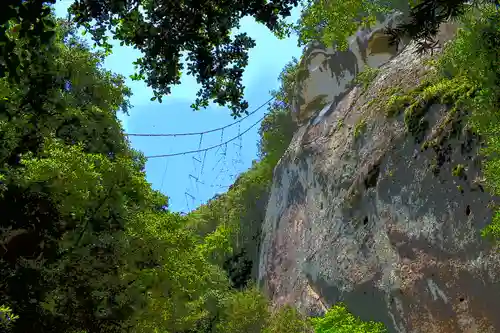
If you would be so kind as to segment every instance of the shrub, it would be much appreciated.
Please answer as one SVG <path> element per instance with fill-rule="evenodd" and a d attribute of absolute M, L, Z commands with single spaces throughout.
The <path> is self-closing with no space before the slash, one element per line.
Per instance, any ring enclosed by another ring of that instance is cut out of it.
<path fill-rule="evenodd" d="M 382 323 L 372 322 L 373 321 L 365 322 L 351 314 L 346 308 L 343 303 L 338 303 L 328 310 L 324 317 L 312 318 L 311 321 L 314 327 L 316 333 L 386 333 L 387 331 Z"/>

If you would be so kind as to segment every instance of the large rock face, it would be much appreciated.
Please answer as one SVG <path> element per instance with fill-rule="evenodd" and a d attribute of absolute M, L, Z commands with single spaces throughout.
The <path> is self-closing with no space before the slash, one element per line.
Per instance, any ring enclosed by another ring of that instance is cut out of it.
<path fill-rule="evenodd" d="M 500 332 L 500 253 L 480 237 L 480 231 L 491 219 L 489 203 L 498 201 L 484 191 L 481 185 L 477 140 L 466 129 L 456 138 L 443 141 L 436 151 L 421 151 L 421 143 L 405 129 L 403 116 L 389 120 L 382 110 L 390 87 L 410 88 L 426 76 L 427 71 L 422 58 L 413 53 L 414 48 L 411 44 L 401 53 L 381 67 L 381 71 L 366 91 L 359 87 L 349 90 L 338 103 L 319 115 L 310 123 L 301 127 L 275 170 L 274 179 L 262 232 L 263 236 L 260 258 L 259 281 L 276 304 L 293 304 L 310 315 L 319 314 L 336 302 L 343 301 L 354 314 L 366 320 L 382 321 L 391 332 L 425 333 Z M 447 118 L 447 106 L 434 104 L 425 114 L 430 128 L 423 133 L 423 141 L 439 134 Z M 466 174 L 460 178 L 452 175 L 452 169 L 459 163 L 466 166 Z"/>

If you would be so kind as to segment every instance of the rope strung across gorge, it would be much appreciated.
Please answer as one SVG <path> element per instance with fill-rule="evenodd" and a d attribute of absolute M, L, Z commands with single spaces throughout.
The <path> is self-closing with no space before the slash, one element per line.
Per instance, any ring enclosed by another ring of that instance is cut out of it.
<path fill-rule="evenodd" d="M 216 145 L 207 148 L 188 151 L 176 153 L 158 155 L 146 156 L 147 159 L 158 158 L 162 158 L 176 156 L 190 154 L 201 152 L 204 152 L 220 147 L 237 139 L 248 132 L 250 130 L 262 121 L 265 117 L 265 114 L 264 116 L 254 123 L 248 128 L 244 131 L 242 132 L 238 135 L 226 141 Z M 202 133 L 198 134 L 202 136 Z"/>
<path fill-rule="evenodd" d="M 147 137 L 169 137 L 184 136 L 188 136 L 201 135 L 218 131 L 221 131 L 225 129 L 233 126 L 240 123 L 247 118 L 255 113 L 276 98 L 272 96 L 270 99 L 251 112 L 247 115 L 232 123 L 225 126 L 205 131 L 201 132 L 177 133 L 156 134 L 152 133 L 145 133 L 141 134 L 135 133 L 125 133 L 126 136 Z"/>

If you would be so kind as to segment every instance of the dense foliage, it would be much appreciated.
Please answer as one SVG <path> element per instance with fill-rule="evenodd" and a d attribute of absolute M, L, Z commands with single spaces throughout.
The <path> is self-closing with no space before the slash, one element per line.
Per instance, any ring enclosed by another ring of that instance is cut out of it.
<path fill-rule="evenodd" d="M 315 329 L 315 333 L 386 333 L 387 331 L 381 323 L 375 322 L 364 322 L 347 311 L 345 307 L 341 302 L 331 307 L 324 317 L 314 318 L 311 320 Z"/>

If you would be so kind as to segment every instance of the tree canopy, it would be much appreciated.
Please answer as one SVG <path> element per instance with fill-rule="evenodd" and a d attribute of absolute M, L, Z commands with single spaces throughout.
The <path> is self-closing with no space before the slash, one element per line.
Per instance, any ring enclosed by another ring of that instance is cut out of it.
<path fill-rule="evenodd" d="M 195 110 L 206 107 L 212 102 L 229 107 L 235 117 L 247 112 L 248 104 L 245 100 L 242 76 L 248 63 L 248 51 L 255 46 L 255 41 L 244 33 L 232 35 L 233 29 L 238 28 L 241 19 L 246 16 L 252 17 L 267 27 L 278 36 L 283 37 L 294 31 L 298 34 L 300 43 L 304 44 L 312 40 L 319 40 L 345 47 L 346 37 L 352 34 L 359 25 L 372 23 L 377 15 L 390 9 L 408 5 L 408 1 L 368 1 L 364 0 L 342 1 L 301 1 L 304 10 L 299 21 L 295 24 L 285 23 L 285 19 L 290 16 L 291 10 L 299 4 L 299 0 L 273 0 L 269 1 L 251 0 L 202 1 L 116 0 L 75 0 L 70 9 L 74 21 L 91 33 L 93 40 L 108 52 L 112 50 L 106 30 L 123 44 L 132 46 L 142 52 L 143 56 L 136 61 L 138 71 L 132 77 L 137 80 L 144 80 L 153 90 L 155 99 L 161 101 L 163 96 L 170 94 L 172 86 L 179 84 L 182 74 L 194 75 L 201 87 L 192 106 Z M 49 5 L 57 0 L 5 0 L 0 6 L 0 43 L 1 49 L 0 62 L 1 76 L 9 72 L 11 77 L 16 78 L 20 67 L 33 56 L 42 45 L 46 45 L 54 33 L 54 22 L 51 18 Z M 413 3 L 408 22 L 390 32 L 397 38 L 407 35 L 415 39 L 429 39 L 437 30 L 438 25 L 447 18 L 459 15 L 465 11 L 467 0 L 423 0 Z M 31 49 L 22 54 L 14 52 L 14 35 L 24 37 Z M 186 55 L 186 69 L 183 63 L 183 55 Z"/>

